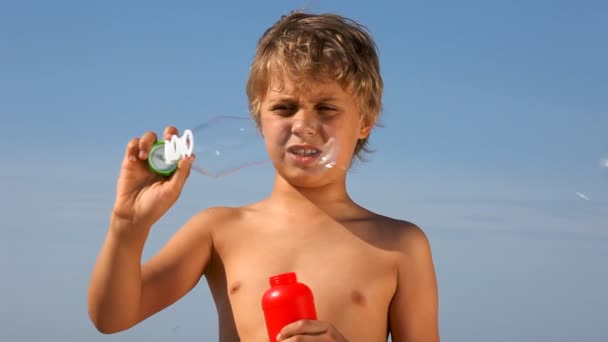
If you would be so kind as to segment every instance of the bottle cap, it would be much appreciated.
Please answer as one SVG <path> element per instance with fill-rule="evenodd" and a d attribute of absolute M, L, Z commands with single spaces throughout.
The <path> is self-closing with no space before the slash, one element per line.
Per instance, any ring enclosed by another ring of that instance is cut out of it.
<path fill-rule="evenodd" d="M 269 282 L 271 286 L 284 285 L 292 284 L 297 282 L 297 276 L 295 272 L 287 272 L 289 273 L 285 273 L 272 276 L 269 278 Z"/>
<path fill-rule="evenodd" d="M 169 176 L 174 173 L 177 169 L 178 164 L 175 162 L 170 163 L 166 161 L 165 156 L 165 141 L 157 141 L 152 147 L 149 154 L 148 163 L 149 166 L 154 172 L 164 176 Z"/>

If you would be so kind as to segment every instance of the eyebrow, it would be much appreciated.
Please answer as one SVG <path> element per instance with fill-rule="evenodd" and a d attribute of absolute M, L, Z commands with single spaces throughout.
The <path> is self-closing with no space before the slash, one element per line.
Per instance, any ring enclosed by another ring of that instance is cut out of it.
<path fill-rule="evenodd" d="M 336 97 L 332 96 L 325 96 L 327 97 L 322 97 L 318 99 L 316 99 L 316 102 L 329 102 L 338 101 L 340 100 Z"/>
<path fill-rule="evenodd" d="M 285 101 L 293 102 L 294 98 L 288 95 L 279 95 L 275 97 L 269 96 L 268 100 L 273 103 Z M 340 101 L 340 99 L 334 96 L 322 96 L 324 97 L 317 98 L 313 98 L 313 102 L 329 102 Z"/>

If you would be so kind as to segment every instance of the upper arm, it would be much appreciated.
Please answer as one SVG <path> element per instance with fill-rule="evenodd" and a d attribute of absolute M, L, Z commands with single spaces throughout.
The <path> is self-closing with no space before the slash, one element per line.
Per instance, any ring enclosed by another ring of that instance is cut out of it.
<path fill-rule="evenodd" d="M 202 276 L 209 261 L 212 251 L 212 239 L 211 232 L 214 226 L 220 224 L 227 208 L 212 208 L 201 212 L 188 221 L 167 243 L 162 249 L 142 266 L 142 280 L 140 321 L 165 308 L 178 300 L 191 290 L 198 282 Z"/>
<path fill-rule="evenodd" d="M 392 341 L 397 342 L 439 342 L 438 321 L 438 293 L 436 277 L 429 242 L 424 232 L 415 226 L 409 226 L 400 238 L 397 287 L 390 308 L 389 316 Z"/>

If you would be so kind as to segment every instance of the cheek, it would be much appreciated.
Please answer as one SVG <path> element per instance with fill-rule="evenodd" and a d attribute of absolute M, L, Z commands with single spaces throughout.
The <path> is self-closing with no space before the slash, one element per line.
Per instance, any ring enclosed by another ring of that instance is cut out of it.
<path fill-rule="evenodd" d="M 360 136 L 359 127 L 354 125 L 349 125 L 349 127 L 344 127 L 338 131 L 340 132 L 336 137 L 339 146 L 338 157 L 340 164 L 345 165 L 349 165 L 354 153 L 355 148 Z"/>
<path fill-rule="evenodd" d="M 262 131 L 266 147 L 269 153 L 280 153 L 282 149 L 288 141 L 289 137 L 289 130 L 279 126 L 275 125 L 262 125 Z"/>
<path fill-rule="evenodd" d="M 348 128 L 343 130 L 343 144 L 347 146 L 352 146 L 354 147 L 359 139 L 361 139 L 361 129 L 359 125 L 355 124 L 351 124 Z"/>

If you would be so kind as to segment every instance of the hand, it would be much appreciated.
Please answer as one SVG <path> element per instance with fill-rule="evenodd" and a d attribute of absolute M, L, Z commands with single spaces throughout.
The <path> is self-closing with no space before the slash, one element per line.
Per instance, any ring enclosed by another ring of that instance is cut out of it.
<path fill-rule="evenodd" d="M 337 331 L 334 326 L 326 322 L 315 320 L 299 320 L 284 327 L 277 337 L 277 341 L 293 342 L 312 341 L 310 342 L 319 341 L 336 341 L 347 342 L 346 338 Z"/>
<path fill-rule="evenodd" d="M 150 226 L 159 219 L 177 200 L 189 175 L 192 166 L 193 156 L 180 160 L 176 172 L 170 177 L 161 176 L 152 172 L 147 165 L 148 154 L 153 144 L 158 140 L 155 132 L 147 132 L 140 138 L 134 138 L 128 143 L 117 184 L 117 192 L 113 212 L 114 217 L 128 222 L 130 226 L 138 226 L 143 225 Z M 173 135 L 178 135 L 176 127 L 169 126 L 164 131 L 164 140 L 168 140 Z"/>

